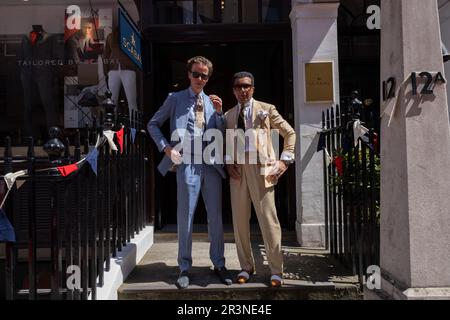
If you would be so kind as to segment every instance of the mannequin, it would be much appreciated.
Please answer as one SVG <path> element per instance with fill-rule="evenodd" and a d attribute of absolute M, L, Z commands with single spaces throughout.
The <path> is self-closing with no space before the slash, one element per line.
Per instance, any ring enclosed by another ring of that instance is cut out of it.
<path fill-rule="evenodd" d="M 39 94 L 45 113 L 47 127 L 56 126 L 57 122 L 56 107 L 56 98 L 54 90 L 55 68 L 53 62 L 56 55 L 56 38 L 47 34 L 41 25 L 33 25 L 32 30 L 29 34 L 24 36 L 22 39 L 21 49 L 18 54 L 21 80 L 24 92 L 24 115 L 25 135 L 28 136 L 32 135 L 33 113 L 33 85 L 37 86 Z"/>
<path fill-rule="evenodd" d="M 136 71 L 136 68 L 134 64 L 122 51 L 119 46 L 118 41 L 119 35 L 117 27 L 114 31 L 107 36 L 104 55 L 105 73 L 108 77 L 108 85 L 112 95 L 112 99 L 117 106 L 121 85 L 123 85 L 128 104 L 129 113 L 130 115 L 132 110 L 137 111 Z"/>

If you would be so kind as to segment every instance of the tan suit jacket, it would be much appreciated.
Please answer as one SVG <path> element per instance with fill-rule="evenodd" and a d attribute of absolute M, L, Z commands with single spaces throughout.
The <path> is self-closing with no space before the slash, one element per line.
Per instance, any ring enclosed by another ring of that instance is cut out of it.
<path fill-rule="evenodd" d="M 274 129 L 278 130 L 280 135 L 284 138 L 283 152 L 289 152 L 294 155 L 296 136 L 295 131 L 286 120 L 283 119 L 276 109 L 274 105 L 258 101 L 253 99 L 252 114 L 253 133 L 255 135 L 256 148 L 259 155 L 259 165 L 266 168 L 264 175 L 267 177 L 267 175 L 270 171 L 269 163 L 278 159 L 277 158 L 272 143 L 271 134 L 271 130 Z M 239 105 L 237 105 L 224 114 L 224 116 L 226 129 L 236 129 L 239 115 Z M 225 153 L 225 158 L 226 162 L 232 156 L 232 159 L 237 160 L 237 147 L 235 143 L 234 150 L 234 155 L 228 155 Z M 264 178 L 266 188 L 271 187 L 277 183 Z"/>

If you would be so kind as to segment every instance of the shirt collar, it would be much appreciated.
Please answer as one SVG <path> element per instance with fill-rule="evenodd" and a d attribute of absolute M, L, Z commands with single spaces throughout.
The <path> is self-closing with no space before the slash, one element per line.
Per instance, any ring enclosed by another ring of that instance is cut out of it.
<path fill-rule="evenodd" d="M 253 100 L 255 99 L 251 98 L 249 102 L 243 105 L 245 106 L 243 106 L 239 103 L 238 102 L 239 108 L 245 107 L 244 108 L 248 107 L 252 107 L 253 103 Z"/>
<path fill-rule="evenodd" d="M 193 91 L 191 87 L 188 88 L 189 95 L 192 99 L 193 98 L 197 96 L 197 94 Z M 198 94 L 203 95 L 203 90 Z"/>

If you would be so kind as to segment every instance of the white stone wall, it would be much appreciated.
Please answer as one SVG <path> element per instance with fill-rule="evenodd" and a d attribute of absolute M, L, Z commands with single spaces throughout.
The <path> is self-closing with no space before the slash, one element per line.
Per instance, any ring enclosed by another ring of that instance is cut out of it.
<path fill-rule="evenodd" d="M 338 50 L 337 41 L 337 18 L 339 2 L 331 3 L 312 3 L 308 1 L 297 0 L 293 1 L 291 15 L 290 13 L 293 37 L 294 96 L 295 122 L 295 128 L 297 136 L 296 157 L 296 170 L 297 218 L 296 225 L 297 237 L 300 245 L 307 247 L 325 247 L 324 227 L 323 162 L 322 153 L 316 153 L 316 145 L 313 141 L 317 132 L 321 131 L 322 112 L 338 102 L 339 98 Z M 305 84 L 304 73 L 304 63 L 315 61 L 332 61 L 334 65 L 334 102 L 323 104 L 306 104 L 304 88 Z"/>

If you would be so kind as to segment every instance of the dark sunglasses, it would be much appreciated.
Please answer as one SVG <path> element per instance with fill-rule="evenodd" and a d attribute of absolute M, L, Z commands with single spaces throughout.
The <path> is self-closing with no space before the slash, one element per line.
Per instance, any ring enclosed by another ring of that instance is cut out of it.
<path fill-rule="evenodd" d="M 251 84 L 237 84 L 233 86 L 236 89 L 243 89 L 247 90 L 253 87 Z"/>
<path fill-rule="evenodd" d="M 195 72 L 191 72 L 193 78 L 200 78 L 201 76 L 201 79 L 206 81 L 207 80 L 209 79 L 209 75 L 205 74 L 204 74 L 197 72 L 193 71 Z"/>

